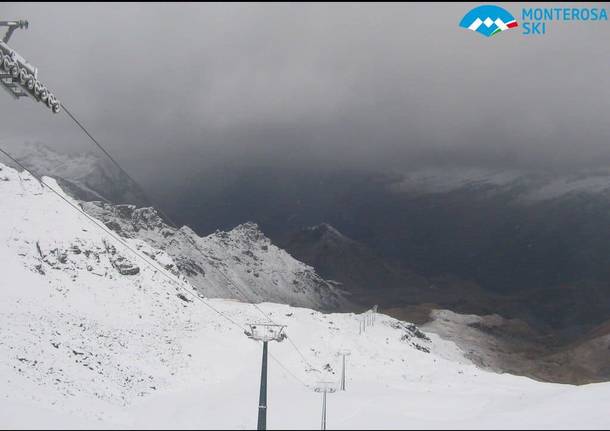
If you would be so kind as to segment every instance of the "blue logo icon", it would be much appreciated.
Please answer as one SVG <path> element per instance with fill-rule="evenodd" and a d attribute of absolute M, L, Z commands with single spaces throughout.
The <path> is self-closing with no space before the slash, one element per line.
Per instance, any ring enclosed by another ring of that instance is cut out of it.
<path fill-rule="evenodd" d="M 483 5 L 475 8 L 468 12 L 462 19 L 459 25 L 460 27 L 477 32 L 487 37 L 489 37 L 506 30 L 518 27 L 518 23 L 512 14 L 500 7 L 493 5 Z"/>

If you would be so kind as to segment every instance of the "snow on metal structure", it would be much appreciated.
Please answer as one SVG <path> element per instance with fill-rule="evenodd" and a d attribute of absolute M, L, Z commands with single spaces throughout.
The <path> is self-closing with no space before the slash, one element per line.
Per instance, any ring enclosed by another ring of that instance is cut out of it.
<path fill-rule="evenodd" d="M 0 44 L 0 82 L 3 88 L 17 100 L 24 97 L 29 97 L 36 101 L 43 103 L 55 113 L 59 113 L 61 109 L 61 104 L 56 98 L 38 79 L 38 71 L 13 49 L 7 44 L 16 29 L 27 29 L 29 25 L 28 21 L 19 20 L 21 21 L 0 21 L 0 27 L 9 27 Z"/>
<path fill-rule="evenodd" d="M 335 382 L 322 381 L 315 384 L 314 391 L 318 393 L 322 393 L 323 400 L 322 407 L 321 430 L 325 431 L 327 428 L 327 393 L 333 393 L 337 392 L 337 387 Z"/>
<path fill-rule="evenodd" d="M 272 323 L 258 323 L 256 324 L 249 324 L 250 328 L 249 332 L 246 331 L 246 335 L 250 338 L 259 341 L 263 341 L 263 349 L 261 373 L 261 379 L 259 400 L 257 430 L 267 430 L 267 394 L 268 342 L 273 341 L 282 342 L 286 337 L 285 331 L 286 326 Z"/>
<path fill-rule="evenodd" d="M 340 384 L 340 390 L 345 392 L 346 388 L 346 357 L 351 355 L 351 351 L 348 349 L 342 349 L 338 351 L 337 355 L 342 357 L 342 368 Z"/>

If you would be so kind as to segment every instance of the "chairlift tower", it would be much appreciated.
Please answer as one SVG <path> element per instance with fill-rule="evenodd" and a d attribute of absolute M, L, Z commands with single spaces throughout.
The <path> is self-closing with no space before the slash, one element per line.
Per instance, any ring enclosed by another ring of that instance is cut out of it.
<path fill-rule="evenodd" d="M 286 337 L 284 330 L 287 326 L 267 323 L 257 323 L 253 324 L 249 324 L 250 331 L 245 334 L 252 339 L 263 342 L 263 347 L 260 390 L 258 413 L 258 419 L 257 430 L 266 430 L 267 404 L 267 391 L 268 341 L 283 341 Z"/>
<path fill-rule="evenodd" d="M 323 381 L 317 383 L 314 389 L 314 391 L 318 393 L 322 393 L 322 399 L 323 397 L 322 406 L 321 430 L 326 430 L 327 422 L 327 393 L 335 393 L 337 390 L 336 383 L 334 382 Z"/>
<path fill-rule="evenodd" d="M 342 369 L 340 385 L 340 390 L 345 392 L 346 388 L 346 357 L 351 355 L 351 351 L 346 349 L 343 349 L 338 352 L 338 355 L 342 357 Z"/>
<path fill-rule="evenodd" d="M 365 331 L 366 333 L 366 314 L 365 314 L 358 317 L 359 325 L 359 335 L 362 335 Z"/>

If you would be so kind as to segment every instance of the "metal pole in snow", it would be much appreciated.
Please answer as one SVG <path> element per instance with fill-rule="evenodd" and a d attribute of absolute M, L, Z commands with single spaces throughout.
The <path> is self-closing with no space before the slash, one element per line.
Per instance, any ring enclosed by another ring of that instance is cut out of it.
<path fill-rule="evenodd" d="M 342 358 L 342 369 L 341 373 L 340 390 L 345 392 L 346 388 L 346 357 L 350 355 L 351 355 L 351 351 L 347 349 L 341 349 L 338 353 Z"/>
<path fill-rule="evenodd" d="M 344 391 L 345 391 L 346 381 L 345 383 L 346 377 L 346 369 L 345 371 L 346 365 L 346 355 L 344 354 L 342 354 L 342 371 L 341 386 L 341 390 Z"/>
<path fill-rule="evenodd" d="M 323 398 L 322 417 L 321 430 L 326 430 L 326 405 L 327 393 L 325 390 L 323 393 Z"/>
<path fill-rule="evenodd" d="M 266 430 L 267 408 L 267 380 L 268 358 L 268 341 L 280 341 L 285 338 L 283 333 L 285 325 L 272 324 L 266 323 L 257 323 L 255 324 L 249 324 L 250 328 L 250 332 L 246 331 L 246 335 L 252 339 L 263 342 L 263 348 L 261 374 L 260 392 L 259 396 L 258 415 L 257 430 Z"/>
<path fill-rule="evenodd" d="M 337 391 L 335 383 L 331 382 L 318 382 L 315 387 L 313 391 L 323 394 L 322 401 L 322 408 L 321 429 L 326 431 L 327 421 L 327 393 L 333 393 Z"/>
<path fill-rule="evenodd" d="M 263 348 L 262 365 L 261 374 L 260 393 L 259 398 L 258 419 L 258 423 L 257 430 L 266 430 L 267 397 L 267 365 L 268 343 L 267 341 L 263 341 Z"/>

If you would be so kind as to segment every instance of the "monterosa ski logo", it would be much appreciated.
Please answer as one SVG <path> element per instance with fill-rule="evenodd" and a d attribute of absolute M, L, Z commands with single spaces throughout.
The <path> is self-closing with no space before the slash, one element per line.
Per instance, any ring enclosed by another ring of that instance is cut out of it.
<path fill-rule="evenodd" d="M 498 6 L 492 5 L 482 5 L 470 10 L 462 19 L 459 25 L 463 28 L 477 32 L 487 37 L 491 37 L 503 31 L 513 28 L 518 27 L 518 23 L 513 15 L 506 10 Z"/>
<path fill-rule="evenodd" d="M 602 7 L 559 7 L 525 7 L 521 9 L 520 25 L 511 13 L 501 7 L 493 5 L 483 5 L 470 10 L 461 20 L 459 26 L 466 29 L 474 31 L 488 37 L 509 29 L 520 27 L 522 35 L 529 36 L 546 35 L 554 22 L 579 22 L 584 23 L 600 21 L 608 21 L 608 14 L 606 8 Z"/>

